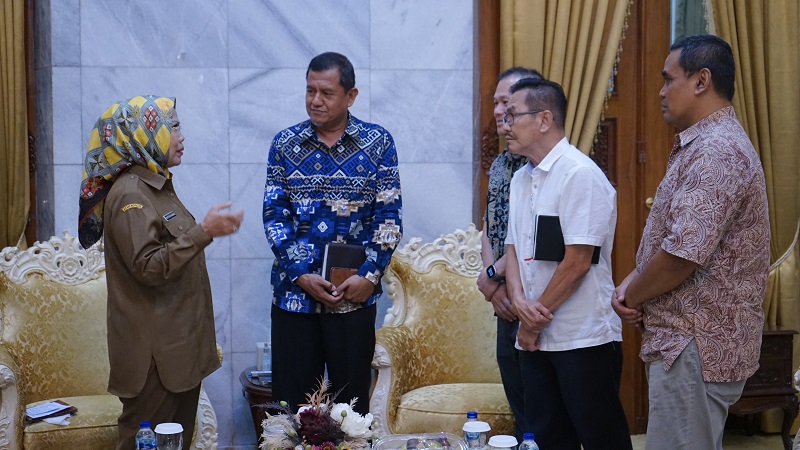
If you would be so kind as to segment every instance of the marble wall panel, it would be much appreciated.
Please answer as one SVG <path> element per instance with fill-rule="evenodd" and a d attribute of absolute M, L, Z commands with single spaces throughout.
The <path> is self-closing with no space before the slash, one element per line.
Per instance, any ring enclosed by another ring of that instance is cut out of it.
<path fill-rule="evenodd" d="M 231 245 L 231 258 L 273 258 L 273 254 L 265 237 L 262 215 L 263 207 L 263 196 L 267 163 L 266 161 L 256 164 L 231 164 L 231 173 L 235 174 L 231 178 L 231 198 L 234 210 L 245 209 L 245 216 L 239 231 L 230 237 Z"/>
<path fill-rule="evenodd" d="M 369 67 L 370 25 L 370 9 L 375 2 L 366 2 L 362 0 L 339 0 L 335 2 L 322 2 L 314 0 L 239 0 L 230 2 L 229 12 L 230 22 L 230 67 L 297 68 L 306 68 L 310 59 L 321 52 L 332 51 L 342 53 L 350 59 L 356 69 Z"/>
<path fill-rule="evenodd" d="M 37 66 L 34 72 L 36 107 L 35 105 L 36 122 L 35 140 L 36 200 L 37 235 L 40 241 L 46 241 L 56 233 L 55 222 L 56 207 L 54 196 L 54 186 L 53 143 L 56 138 L 54 134 L 53 114 L 53 75 L 49 60 L 42 59 L 50 57 L 49 44 L 50 27 L 46 27 L 40 36 L 37 32 L 36 45 L 45 49 L 37 50 L 35 57 Z M 37 17 L 42 16 L 42 23 L 49 24 L 49 1 L 44 4 L 37 3 Z"/>
<path fill-rule="evenodd" d="M 53 72 L 51 68 L 43 67 L 35 70 L 35 87 L 36 109 L 35 111 L 37 120 L 35 141 L 36 149 L 36 162 L 37 166 L 50 165 L 54 163 L 53 154 L 53 141 L 61 136 L 54 136 L 53 85 Z"/>
<path fill-rule="evenodd" d="M 441 69 L 473 70 L 473 2 L 460 0 L 406 0 L 402 1 L 370 1 L 370 34 L 371 38 L 370 55 L 372 69 L 420 69 L 424 70 Z"/>
<path fill-rule="evenodd" d="M 212 206 L 228 201 L 230 195 L 229 190 L 229 175 L 228 166 L 224 164 L 195 164 L 190 162 L 190 156 L 188 152 L 184 155 L 182 164 L 172 169 L 175 190 L 182 202 L 195 218 L 198 223 L 202 221 Z M 205 250 L 208 259 L 230 258 L 230 235 L 216 238 Z"/>
<path fill-rule="evenodd" d="M 81 70 L 77 67 L 52 67 L 52 100 L 53 116 L 52 120 L 53 134 L 53 161 L 57 164 L 82 164 L 86 149 L 85 142 L 87 142 L 90 128 L 94 123 L 83 126 L 81 112 Z M 86 140 L 82 137 L 85 133 L 87 136 Z"/>
<path fill-rule="evenodd" d="M 472 96 L 473 74 L 469 71 L 431 70 L 373 70 L 371 76 L 372 86 L 371 111 L 373 120 L 385 126 L 395 138 L 400 163 L 459 163 L 472 161 L 473 145 L 472 128 L 473 106 Z"/>
<path fill-rule="evenodd" d="M 86 67 L 227 67 L 227 1 L 200 1 L 182 0 L 167 2 L 139 2 L 83 1 L 80 6 L 80 20 L 81 64 Z"/>
<path fill-rule="evenodd" d="M 83 68 L 82 73 L 82 121 L 84 125 L 83 138 L 84 148 L 88 140 L 88 136 L 91 128 L 107 107 L 117 101 L 130 98 L 134 96 L 151 94 L 175 97 L 185 139 L 185 149 L 184 161 L 207 163 L 227 163 L 229 158 L 228 153 L 228 94 L 227 69 L 168 69 L 164 68 L 150 69 L 96 68 Z"/>
<path fill-rule="evenodd" d="M 231 264 L 231 290 L 232 332 L 231 336 L 233 353 L 255 351 L 255 342 L 270 340 L 270 315 L 272 292 L 269 275 L 273 259 L 261 258 L 263 259 L 232 259 Z M 255 364 L 254 358 L 251 365 Z"/>
<path fill-rule="evenodd" d="M 79 210 L 79 197 L 82 169 L 82 165 L 72 164 L 74 165 L 58 165 L 54 166 L 53 183 L 54 200 L 55 204 L 54 231 L 55 235 L 61 236 L 64 231 L 69 231 L 71 235 L 77 237 L 77 233 Z"/>
<path fill-rule="evenodd" d="M 231 261 L 228 259 L 207 259 L 207 265 L 211 286 L 214 311 L 215 325 L 217 343 L 226 355 L 232 352 L 230 337 L 232 324 L 231 313 Z"/>
<path fill-rule="evenodd" d="M 51 45 L 52 61 L 52 66 L 80 66 L 80 50 L 81 42 L 80 40 L 81 32 L 80 0 L 53 0 L 49 2 L 51 10 L 51 22 L 52 38 L 56 45 Z M 39 29 L 37 26 L 37 34 Z"/>
<path fill-rule="evenodd" d="M 237 400 L 241 397 L 241 392 L 237 392 L 232 389 L 233 385 L 238 383 L 238 378 L 233 377 L 232 370 L 234 355 L 230 353 L 226 353 L 223 358 L 222 365 L 219 369 L 211 374 L 203 381 L 204 387 L 208 395 L 217 417 L 218 446 L 218 450 L 229 448 L 229 444 L 232 440 L 235 425 L 233 417 L 233 406 Z"/>
<path fill-rule="evenodd" d="M 230 135 L 231 163 L 266 163 L 271 140 L 278 131 L 308 118 L 305 109 L 305 69 L 230 69 L 229 75 L 230 79 L 229 95 L 230 101 Z"/>
<path fill-rule="evenodd" d="M 207 264 L 212 290 L 217 342 L 223 350 L 223 359 L 221 367 L 204 380 L 204 385 L 217 415 L 218 422 L 219 442 L 229 442 L 232 427 L 233 429 L 232 416 L 233 392 L 230 388 L 236 380 L 232 375 L 233 357 L 231 346 L 230 335 L 232 326 L 231 315 L 231 262 L 227 259 L 208 259 Z"/>
<path fill-rule="evenodd" d="M 305 69 L 230 69 L 230 155 L 231 163 L 266 163 L 271 140 L 281 130 L 308 119 L 305 107 Z M 370 79 L 368 70 L 356 70 L 356 83 L 359 93 L 350 111 L 361 120 L 370 121 Z"/>
<path fill-rule="evenodd" d="M 34 54 L 34 69 L 49 68 L 53 65 L 52 51 L 54 46 L 58 48 L 59 44 L 53 45 L 51 37 L 53 32 L 59 32 L 52 27 L 51 12 L 51 4 L 50 0 L 39 0 L 34 3 L 35 9 L 35 23 L 34 46 L 33 50 Z M 37 81 L 37 90 L 38 88 L 38 79 Z"/>
<path fill-rule="evenodd" d="M 256 442 L 256 435 L 255 428 L 253 423 L 249 404 L 243 397 L 242 392 L 242 388 L 239 378 L 242 371 L 248 368 L 255 366 L 256 362 L 255 347 L 253 343 L 253 352 L 238 352 L 233 354 L 231 375 L 232 379 L 231 388 L 233 401 L 231 407 L 230 419 L 232 423 L 227 432 L 230 436 L 229 442 L 233 445 L 248 445 L 255 446 Z"/>
<path fill-rule="evenodd" d="M 472 177 L 472 163 L 406 164 L 399 165 L 403 195 L 403 245 L 413 237 L 420 237 L 425 242 L 429 242 L 443 234 L 449 233 L 457 229 L 466 229 L 472 220 L 471 207 Z"/>
<path fill-rule="evenodd" d="M 49 240 L 50 236 L 59 235 L 62 233 L 56 233 L 55 221 L 57 208 L 54 199 L 54 167 L 51 163 L 43 165 L 37 165 L 36 174 L 36 178 L 37 194 L 36 198 L 37 206 L 37 232 L 38 240 L 43 241 Z"/>

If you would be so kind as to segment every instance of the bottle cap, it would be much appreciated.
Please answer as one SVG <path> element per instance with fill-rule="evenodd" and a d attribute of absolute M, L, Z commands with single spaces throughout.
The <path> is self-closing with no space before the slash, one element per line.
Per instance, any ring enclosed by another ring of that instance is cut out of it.
<path fill-rule="evenodd" d="M 466 415 L 468 419 L 477 419 L 478 415 L 476 411 L 468 411 Z"/>
<path fill-rule="evenodd" d="M 151 426 L 151 422 L 147 421 L 141 421 L 140 424 L 140 428 L 148 428 Z"/>
<path fill-rule="evenodd" d="M 534 433 L 530 432 L 527 432 L 523 434 L 523 440 L 534 440 L 535 438 L 535 437 Z"/>
<path fill-rule="evenodd" d="M 490 425 L 486 422 L 480 421 L 473 421 L 469 422 L 466 422 L 463 426 L 462 430 L 466 432 L 489 432 L 491 429 Z"/>
<path fill-rule="evenodd" d="M 513 448 L 517 446 L 518 442 L 514 436 L 506 435 L 496 435 L 489 438 L 488 444 L 490 447 L 501 448 Z"/>
<path fill-rule="evenodd" d="M 181 424 L 177 423 L 162 423 L 157 425 L 155 429 L 155 433 L 164 435 L 167 434 L 177 434 L 183 432 L 183 428 Z"/>

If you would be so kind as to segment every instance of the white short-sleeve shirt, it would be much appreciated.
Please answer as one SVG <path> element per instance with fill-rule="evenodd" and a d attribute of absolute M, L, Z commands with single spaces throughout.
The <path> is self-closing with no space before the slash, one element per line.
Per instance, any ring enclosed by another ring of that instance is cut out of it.
<path fill-rule="evenodd" d="M 558 266 L 559 262 L 533 260 L 536 217 L 540 215 L 558 215 L 566 245 L 586 244 L 601 247 L 599 263 L 593 264 L 576 291 L 555 311 L 553 320 L 540 335 L 540 350 L 545 351 L 561 351 L 589 347 L 622 340 L 620 319 L 610 306 L 614 285 L 611 274 L 611 255 L 617 216 L 616 192 L 598 165 L 563 138 L 536 167 L 530 163 L 515 173 L 510 186 L 509 226 L 506 244 L 515 246 L 522 284 L 527 299 L 533 301 L 541 296 Z"/>

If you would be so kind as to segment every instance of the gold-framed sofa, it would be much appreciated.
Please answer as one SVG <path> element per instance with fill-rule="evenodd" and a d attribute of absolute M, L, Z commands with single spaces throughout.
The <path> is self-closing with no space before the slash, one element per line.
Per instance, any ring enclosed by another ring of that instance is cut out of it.
<path fill-rule="evenodd" d="M 76 441 L 82 450 L 115 449 L 117 437 L 117 420 L 122 408 L 118 398 L 107 393 L 109 367 L 106 336 L 106 283 L 104 261 L 101 243 L 85 251 L 76 239 L 66 232 L 63 237 L 56 237 L 23 250 L 16 247 L 7 247 L 0 252 L 0 392 L 0 448 L 34 450 L 74 448 Z M 71 417 L 68 426 L 40 422 L 26 425 L 24 421 L 26 404 L 59 399 L 77 407 L 77 414 Z M 190 449 L 217 449 L 217 419 L 204 388 L 200 395 L 196 431 Z"/>
<path fill-rule="evenodd" d="M 482 269 L 480 231 L 472 224 L 465 230 L 457 230 L 426 244 L 416 237 L 395 252 L 383 279 L 391 304 L 382 326 L 376 333 L 376 347 L 372 366 L 378 372 L 370 403 L 370 410 L 377 420 L 374 429 L 378 435 L 419 433 L 444 431 L 460 435 L 467 411 L 477 410 L 479 419 L 490 423 L 493 434 L 513 434 L 514 421 L 504 393 L 496 360 L 496 320 L 491 305 L 477 289 L 476 279 Z"/>

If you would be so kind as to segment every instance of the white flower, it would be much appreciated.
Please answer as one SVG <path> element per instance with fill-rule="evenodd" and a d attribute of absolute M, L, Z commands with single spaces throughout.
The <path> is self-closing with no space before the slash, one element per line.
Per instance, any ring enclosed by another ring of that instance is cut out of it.
<path fill-rule="evenodd" d="M 350 437 L 355 438 L 365 438 L 371 436 L 371 431 L 370 429 L 373 419 L 372 413 L 367 413 L 364 417 L 355 412 L 349 412 L 344 418 L 341 425 L 342 430 Z"/>
<path fill-rule="evenodd" d="M 349 415 L 355 414 L 350 405 L 345 403 L 338 403 L 333 405 L 331 412 L 331 416 L 335 421 L 341 425 L 346 416 L 351 416 Z"/>

